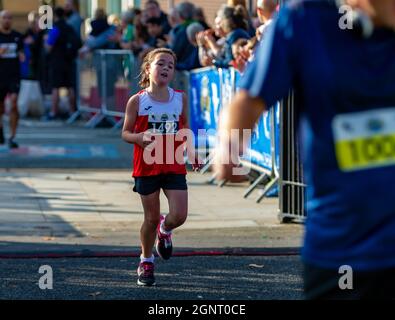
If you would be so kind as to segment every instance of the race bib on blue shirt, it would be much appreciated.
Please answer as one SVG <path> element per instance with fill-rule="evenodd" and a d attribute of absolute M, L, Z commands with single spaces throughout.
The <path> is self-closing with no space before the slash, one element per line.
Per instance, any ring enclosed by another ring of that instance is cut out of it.
<path fill-rule="evenodd" d="M 387 166 L 395 165 L 395 108 L 387 108 L 383 109 L 378 109 L 354 113 L 342 114 L 335 116 L 332 126 L 334 137 L 336 156 L 340 170 L 347 172 L 370 169 Z"/>

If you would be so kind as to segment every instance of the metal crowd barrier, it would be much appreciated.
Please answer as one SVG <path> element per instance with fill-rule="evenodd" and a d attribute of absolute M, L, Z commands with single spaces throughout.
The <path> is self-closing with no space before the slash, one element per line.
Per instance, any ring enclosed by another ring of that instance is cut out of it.
<path fill-rule="evenodd" d="M 251 184 L 244 194 L 244 198 L 246 198 L 256 189 L 261 185 L 264 185 L 263 189 L 255 202 L 259 203 L 275 188 L 278 183 L 280 176 L 279 165 L 277 157 L 277 151 L 279 147 L 276 142 L 276 134 L 275 130 L 276 124 L 276 111 L 281 112 L 281 109 L 277 110 L 273 107 L 270 115 L 270 122 L 272 130 L 270 132 L 270 138 L 271 160 L 271 169 L 246 161 L 242 159 L 241 164 L 259 173 L 259 175 Z"/>
<path fill-rule="evenodd" d="M 303 168 L 300 156 L 300 145 L 298 141 L 296 132 L 297 120 L 295 113 L 295 104 L 294 93 L 291 93 L 287 98 L 281 102 L 280 141 L 280 171 L 278 185 L 279 183 L 279 218 L 281 222 L 289 222 L 295 220 L 303 221 L 307 217 L 306 204 L 306 186 L 303 177 Z"/>
<path fill-rule="evenodd" d="M 83 58 L 79 59 L 77 64 L 78 76 L 78 83 L 79 94 L 77 98 L 78 111 L 68 119 L 68 123 L 72 123 L 81 115 L 87 113 L 91 115 L 90 120 L 86 123 L 86 127 L 94 128 L 100 124 L 105 118 L 112 123 L 114 128 L 118 128 L 122 125 L 125 114 L 125 107 L 130 96 L 138 91 L 136 67 L 133 54 L 127 50 L 97 50 L 92 53 L 88 54 Z"/>

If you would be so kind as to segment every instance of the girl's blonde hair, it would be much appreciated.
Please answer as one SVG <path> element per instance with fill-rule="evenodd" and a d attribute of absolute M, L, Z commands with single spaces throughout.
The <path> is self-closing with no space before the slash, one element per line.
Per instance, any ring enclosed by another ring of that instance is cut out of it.
<path fill-rule="evenodd" d="M 139 84 L 141 88 L 145 88 L 149 87 L 150 83 L 150 79 L 149 74 L 147 71 L 149 65 L 154 61 L 155 57 L 159 54 L 168 54 L 172 56 L 174 60 L 174 65 L 176 64 L 177 60 L 177 58 L 175 54 L 172 50 L 165 48 L 159 48 L 148 52 L 145 56 L 142 63 L 140 75 L 140 80 Z"/>

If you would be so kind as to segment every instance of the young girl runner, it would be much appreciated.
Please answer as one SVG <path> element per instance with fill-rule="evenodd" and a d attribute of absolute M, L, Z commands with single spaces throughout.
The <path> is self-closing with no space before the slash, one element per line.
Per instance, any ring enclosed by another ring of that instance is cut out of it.
<path fill-rule="evenodd" d="M 174 159 L 177 150 L 185 143 L 174 138 L 179 130 L 188 128 L 187 117 L 187 98 L 183 92 L 171 89 L 169 85 L 173 78 L 176 61 L 176 55 L 169 49 L 160 48 L 152 51 L 146 55 L 141 68 L 141 77 L 140 86 L 145 89 L 131 97 L 127 105 L 125 121 L 122 136 L 125 141 L 134 145 L 134 167 L 133 176 L 135 180 L 134 191 L 140 194 L 144 212 L 144 221 L 140 232 L 142 251 L 139 265 L 137 270 L 138 276 L 137 284 L 143 286 L 151 286 L 155 284 L 153 247 L 156 240 L 156 250 L 159 256 L 166 261 L 172 254 L 172 230 L 185 223 L 187 216 L 188 200 L 185 162 Z M 160 214 L 160 192 L 162 188 L 169 202 L 169 213 L 166 217 Z M 188 152 L 195 171 L 200 169 L 200 163 L 195 156 Z M 165 161 L 152 160 L 158 151 L 163 154 L 159 158 Z M 162 138 L 161 142 L 157 142 L 158 137 Z"/>

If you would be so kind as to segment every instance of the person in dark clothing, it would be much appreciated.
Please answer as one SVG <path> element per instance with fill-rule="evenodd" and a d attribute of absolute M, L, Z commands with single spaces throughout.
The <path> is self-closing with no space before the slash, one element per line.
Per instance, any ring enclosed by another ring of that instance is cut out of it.
<path fill-rule="evenodd" d="M 246 20 L 247 24 L 247 28 L 246 30 L 248 34 L 252 37 L 254 37 L 256 32 L 256 30 L 254 26 L 247 7 L 247 3 L 246 0 L 228 0 L 227 3 L 227 5 L 234 8 L 239 7 L 239 11 L 243 12 L 244 18 Z M 241 5 L 241 9 L 240 7 Z"/>
<path fill-rule="evenodd" d="M 8 11 L 5 10 L 0 12 L 0 95 L 0 144 L 4 144 L 5 140 L 3 130 L 3 123 L 2 119 L 5 109 L 4 101 L 7 95 L 10 95 L 11 104 L 10 119 L 10 130 L 11 132 L 8 144 L 10 148 L 18 148 L 18 144 L 14 140 L 18 126 L 19 114 L 17 104 L 18 96 L 20 85 L 20 60 L 24 61 L 22 35 L 12 29 L 12 14 Z"/>
<path fill-rule="evenodd" d="M 148 33 L 150 37 L 147 43 L 151 48 L 157 48 L 161 46 L 160 44 L 162 43 L 166 43 L 166 39 L 164 33 L 163 34 L 163 29 L 160 18 L 151 18 L 146 21 L 146 22 Z"/>
<path fill-rule="evenodd" d="M 74 0 L 66 0 L 64 5 L 65 13 L 67 18 L 67 22 L 73 29 L 78 36 L 81 37 L 81 27 L 83 23 L 83 20 L 79 13 L 79 5 L 78 1 Z"/>
<path fill-rule="evenodd" d="M 31 80 L 41 80 L 41 70 L 43 66 L 41 62 L 41 57 L 44 49 L 43 42 L 45 31 L 40 29 L 38 24 L 39 16 L 36 12 L 31 12 L 28 16 L 29 23 L 30 25 L 23 37 L 24 39 L 25 55 L 26 53 L 25 69 L 22 73 L 24 78 Z"/>
<path fill-rule="evenodd" d="M 107 20 L 107 16 L 104 10 L 100 8 L 96 10 L 94 19 L 91 22 L 91 30 L 90 35 L 94 37 L 95 37 L 101 34 L 110 28 L 110 26 Z"/>
<path fill-rule="evenodd" d="M 47 40 L 46 45 L 49 55 L 50 80 L 52 89 L 52 108 L 47 118 L 51 120 L 57 117 L 59 112 L 59 88 L 67 88 L 68 92 L 71 113 L 76 112 L 76 103 L 73 79 L 73 61 L 78 53 L 78 47 L 75 53 L 73 49 L 73 42 L 79 41 L 72 27 L 68 25 L 65 19 L 65 12 L 63 8 L 59 7 L 54 9 L 55 19 L 54 28 L 50 30 Z"/>
<path fill-rule="evenodd" d="M 170 45 L 169 46 L 172 51 L 176 54 L 178 63 L 182 64 L 189 59 L 190 55 L 194 53 L 195 47 L 189 42 L 186 31 L 187 27 L 193 22 L 193 18 L 195 7 L 192 3 L 186 2 L 182 2 L 175 7 L 179 16 L 181 23 L 173 29 Z"/>
<path fill-rule="evenodd" d="M 176 65 L 176 69 L 179 70 L 184 70 L 188 71 L 194 69 L 200 68 L 202 67 L 199 60 L 199 51 L 196 37 L 198 33 L 204 31 L 204 27 L 199 23 L 198 22 L 194 22 L 188 26 L 186 31 L 188 39 L 189 42 L 193 45 L 194 49 L 188 59 L 181 63 L 177 63 Z"/>
<path fill-rule="evenodd" d="M 148 0 L 145 5 L 144 11 L 145 23 L 148 19 L 153 18 L 159 18 L 161 22 L 162 28 L 162 30 L 164 34 L 168 34 L 171 29 L 171 27 L 168 21 L 168 18 L 166 14 L 162 11 L 158 2 L 159 1 L 153 0 Z"/>
<path fill-rule="evenodd" d="M 215 172 L 218 180 L 234 181 L 241 180 L 234 168 L 238 166 L 238 157 L 249 139 L 245 132 L 251 132 L 262 113 L 270 109 L 284 99 L 289 99 L 289 92 L 294 89 L 295 102 L 292 106 L 295 136 L 300 146 L 300 156 L 303 166 L 307 214 L 301 258 L 303 265 L 304 291 L 305 299 L 356 300 L 362 299 L 395 300 L 395 209 L 393 184 L 395 177 L 395 151 L 394 147 L 395 127 L 395 0 L 347 0 L 339 1 L 299 0 L 287 2 L 274 19 L 268 35 L 260 43 L 255 56 L 239 83 L 239 91 L 221 115 Z M 343 5 L 348 5 L 356 14 L 349 20 L 351 28 L 339 27 L 339 11 Z"/>
<path fill-rule="evenodd" d="M 237 40 L 242 39 L 251 39 L 250 35 L 247 33 L 248 25 L 247 21 L 244 18 L 244 10 L 242 6 L 238 6 L 234 8 L 225 5 L 219 10 L 218 15 L 221 19 L 220 23 L 225 33 L 224 58 L 217 60 L 213 61 L 215 66 L 222 68 L 229 68 L 232 60 L 234 59 L 232 51 L 232 46 Z"/>
<path fill-rule="evenodd" d="M 81 32 L 81 28 L 84 21 L 79 13 L 79 1 L 77 0 L 66 0 L 64 4 L 64 8 L 66 17 L 66 21 L 73 29 L 79 39 L 79 40 L 82 44 Z M 79 93 L 79 89 L 77 85 L 77 56 L 73 61 L 73 74 L 74 90 L 77 97 Z"/>

